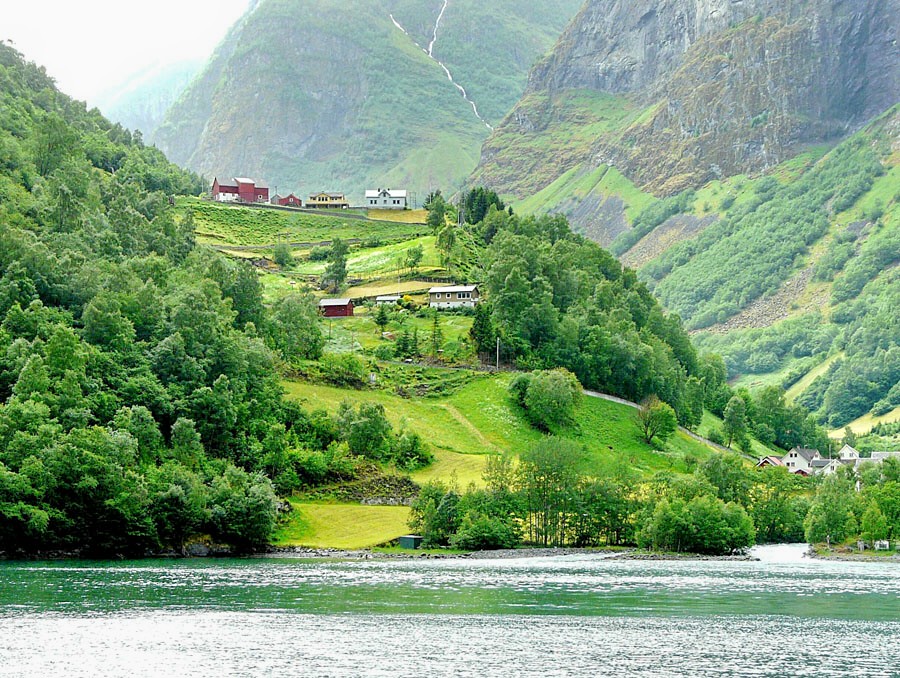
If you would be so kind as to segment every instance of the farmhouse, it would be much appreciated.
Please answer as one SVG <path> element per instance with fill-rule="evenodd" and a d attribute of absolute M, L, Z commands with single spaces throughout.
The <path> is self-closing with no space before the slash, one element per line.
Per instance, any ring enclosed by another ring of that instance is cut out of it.
<path fill-rule="evenodd" d="M 215 178 L 211 189 L 212 199 L 221 202 L 243 202 L 247 203 L 268 202 L 269 198 L 269 188 L 265 183 L 256 181 L 250 178 L 239 177 L 221 181 Z"/>
<path fill-rule="evenodd" d="M 469 307 L 473 307 L 479 302 L 480 297 L 477 285 L 465 285 L 461 286 L 433 287 L 429 291 L 429 295 L 430 307 L 439 309 Z"/>
<path fill-rule="evenodd" d="M 779 457 L 770 455 L 765 457 L 764 457 L 756 464 L 756 468 L 763 468 L 771 466 L 776 467 L 784 467 L 785 465 Z"/>
<path fill-rule="evenodd" d="M 348 299 L 322 299 L 319 303 L 320 310 L 325 317 L 348 317 L 354 315 L 354 306 L 352 300 Z"/>
<path fill-rule="evenodd" d="M 311 194 L 307 203 L 307 207 L 331 209 L 344 209 L 349 208 L 349 203 L 346 199 L 344 193 L 337 193 L 319 192 L 321 193 Z"/>
<path fill-rule="evenodd" d="M 282 196 L 277 194 L 272 197 L 271 202 L 272 204 L 276 205 L 292 207 L 302 207 L 303 204 L 301 199 L 292 193 L 291 192 L 288 196 Z"/>
<path fill-rule="evenodd" d="M 406 190 L 402 190 L 380 189 L 366 190 L 365 195 L 365 206 L 372 209 L 391 209 L 400 210 L 405 209 L 408 205 L 408 194 Z"/>
<path fill-rule="evenodd" d="M 794 447 L 781 460 L 791 473 L 795 473 L 802 472 L 803 475 L 809 475 L 813 473 L 813 461 L 822 459 L 821 455 L 818 450 Z"/>

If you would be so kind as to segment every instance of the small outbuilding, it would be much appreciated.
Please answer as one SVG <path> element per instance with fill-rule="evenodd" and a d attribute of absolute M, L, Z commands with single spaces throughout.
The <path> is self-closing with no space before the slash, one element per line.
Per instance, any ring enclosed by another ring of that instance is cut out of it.
<path fill-rule="evenodd" d="M 325 317 L 349 317 L 354 315 L 354 305 L 351 299 L 322 299 L 319 303 L 320 310 Z"/>
<path fill-rule="evenodd" d="M 418 549 L 421 545 L 424 537 L 416 535 L 405 535 L 398 538 L 400 548 L 409 549 Z"/>
<path fill-rule="evenodd" d="M 381 295 L 377 296 L 375 301 L 376 305 L 396 305 L 401 301 L 402 297 L 399 295 Z"/>
<path fill-rule="evenodd" d="M 272 197 L 272 203 L 281 206 L 301 208 L 303 205 L 302 199 L 292 193 L 286 196 L 276 195 Z"/>

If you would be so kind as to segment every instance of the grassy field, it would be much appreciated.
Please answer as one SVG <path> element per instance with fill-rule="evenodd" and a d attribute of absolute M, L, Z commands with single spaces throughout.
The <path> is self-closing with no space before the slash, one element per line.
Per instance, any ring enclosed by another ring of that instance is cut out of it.
<path fill-rule="evenodd" d="M 458 456 L 503 453 L 520 454 L 544 436 L 530 425 L 519 408 L 512 403 L 507 393 L 510 375 L 479 376 L 447 396 L 405 398 L 383 390 L 349 391 L 333 387 L 296 382 L 284 383 L 289 397 L 304 401 L 307 407 L 335 411 L 342 400 L 377 402 L 384 407 L 387 416 L 395 426 L 405 426 L 421 434 L 440 457 L 437 466 L 419 473 L 420 478 L 437 478 L 456 469 L 461 483 L 476 479 L 478 463 L 462 460 Z M 691 460 L 704 460 L 712 452 L 711 448 L 680 433 L 673 437 L 663 449 L 648 445 L 639 438 L 632 407 L 584 396 L 578 407 L 574 423 L 555 432 L 559 436 L 576 441 L 587 449 L 584 471 L 595 473 L 619 463 L 625 463 L 644 474 L 661 470 L 688 471 Z"/>
<path fill-rule="evenodd" d="M 360 505 L 303 503 L 291 501 L 293 510 L 289 517 L 279 525 L 272 542 L 277 546 L 306 546 L 316 548 L 362 549 L 380 545 L 408 533 L 409 508 L 404 506 L 366 506 Z"/>
<path fill-rule="evenodd" d="M 211 244 L 247 246 L 272 246 L 282 241 L 312 243 L 332 240 L 335 236 L 343 238 L 364 238 L 375 236 L 386 242 L 407 239 L 424 234 L 424 227 L 418 224 L 357 219 L 339 213 L 332 216 L 261 208 L 228 206 L 192 197 L 179 197 L 176 204 L 182 211 L 190 208 L 193 212 L 195 229 L 199 241 Z"/>
<path fill-rule="evenodd" d="M 323 330 L 326 336 L 326 352 L 346 352 L 350 350 L 369 350 L 389 342 L 381 338 L 381 330 L 373 321 L 374 308 L 356 307 L 353 317 L 328 319 L 324 320 Z M 384 331 L 397 334 L 407 328 L 411 331 L 416 328 L 423 350 L 432 330 L 432 322 L 431 318 L 417 317 L 406 311 L 396 311 L 391 321 L 386 327 Z M 472 316 L 448 314 L 439 314 L 439 327 L 443 333 L 445 343 L 455 341 L 468 334 L 473 320 Z M 385 287 L 377 294 L 399 292 L 398 288 Z M 422 290 L 421 282 L 415 286 Z M 345 292 L 349 296 L 358 296 L 349 292 Z"/>
<path fill-rule="evenodd" d="M 424 208 L 414 210 L 368 210 L 368 217 L 373 220 L 412 224 L 425 224 L 427 219 L 427 212 Z"/>
<path fill-rule="evenodd" d="M 870 432 L 878 423 L 891 423 L 900 421 L 900 406 L 882 416 L 875 416 L 870 413 L 863 416 L 847 424 L 855 434 L 861 435 Z M 829 431 L 829 436 L 834 439 L 842 439 L 844 428 Z"/>
<path fill-rule="evenodd" d="M 440 268 L 440 257 L 435 246 L 435 236 L 426 236 L 389 244 L 373 248 L 355 248 L 351 250 L 347 260 L 348 279 L 359 276 L 379 274 L 383 275 L 396 274 L 398 270 L 407 271 L 403 261 L 408 250 L 416 246 L 421 246 L 423 250 L 423 259 L 418 267 L 424 271 L 431 271 Z M 292 272 L 299 274 L 321 274 L 327 266 L 327 261 L 311 261 L 307 259 L 301 259 L 294 265 Z"/>

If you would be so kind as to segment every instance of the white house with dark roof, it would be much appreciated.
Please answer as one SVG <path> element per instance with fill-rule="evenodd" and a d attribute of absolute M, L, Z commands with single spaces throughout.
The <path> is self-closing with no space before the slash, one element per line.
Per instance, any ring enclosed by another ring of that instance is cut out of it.
<path fill-rule="evenodd" d="M 463 285 L 457 286 L 434 287 L 429 290 L 429 303 L 430 307 L 439 309 L 458 308 L 468 307 L 473 308 L 480 300 L 480 296 L 477 285 Z"/>
<path fill-rule="evenodd" d="M 802 473 L 806 475 L 812 475 L 815 471 L 812 462 L 815 460 L 821 460 L 822 456 L 817 450 L 797 447 L 793 447 L 781 460 L 791 473 Z"/>
<path fill-rule="evenodd" d="M 370 209 L 383 209 L 404 210 L 408 205 L 408 193 L 406 190 L 378 189 L 365 190 L 365 206 Z"/>

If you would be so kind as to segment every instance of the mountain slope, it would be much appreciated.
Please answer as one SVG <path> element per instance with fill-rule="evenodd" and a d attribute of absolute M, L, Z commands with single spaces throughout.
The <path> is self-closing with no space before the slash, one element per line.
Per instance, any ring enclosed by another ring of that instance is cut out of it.
<path fill-rule="evenodd" d="M 184 61 L 159 68 L 155 67 L 134 75 L 125 82 L 111 88 L 97 97 L 97 106 L 107 118 L 133 130 L 140 130 L 145 140 L 151 141 L 166 112 L 188 86 L 199 72 L 204 64 L 196 61 Z"/>
<path fill-rule="evenodd" d="M 416 191 L 457 185 L 477 163 L 479 147 L 493 125 L 521 94 L 529 66 L 550 46 L 577 6 L 577 0 L 545 0 L 535 3 L 505 0 L 486 9 L 471 0 L 435 0 L 426 4 L 403 0 L 357 0 L 353 2 L 297 0 L 265 0 L 243 18 L 224 40 L 201 75 L 170 110 L 154 141 L 176 161 L 208 175 L 257 175 L 288 190 L 342 189 L 356 199 L 365 186 L 406 186 Z"/>
<path fill-rule="evenodd" d="M 645 191 L 663 196 L 719 178 L 773 167 L 810 144 L 839 140 L 896 102 L 900 91 L 899 0 L 878 0 L 850 3 L 839 0 L 784 1 L 669 0 L 665 2 L 588 0 L 550 54 L 532 71 L 526 95 L 486 143 L 474 180 L 521 199 L 549 185 L 567 171 L 575 171 L 580 179 L 602 165 L 612 166 Z M 554 139 L 566 127 L 566 152 L 561 155 Z M 596 123 L 606 120 L 606 129 Z"/>

